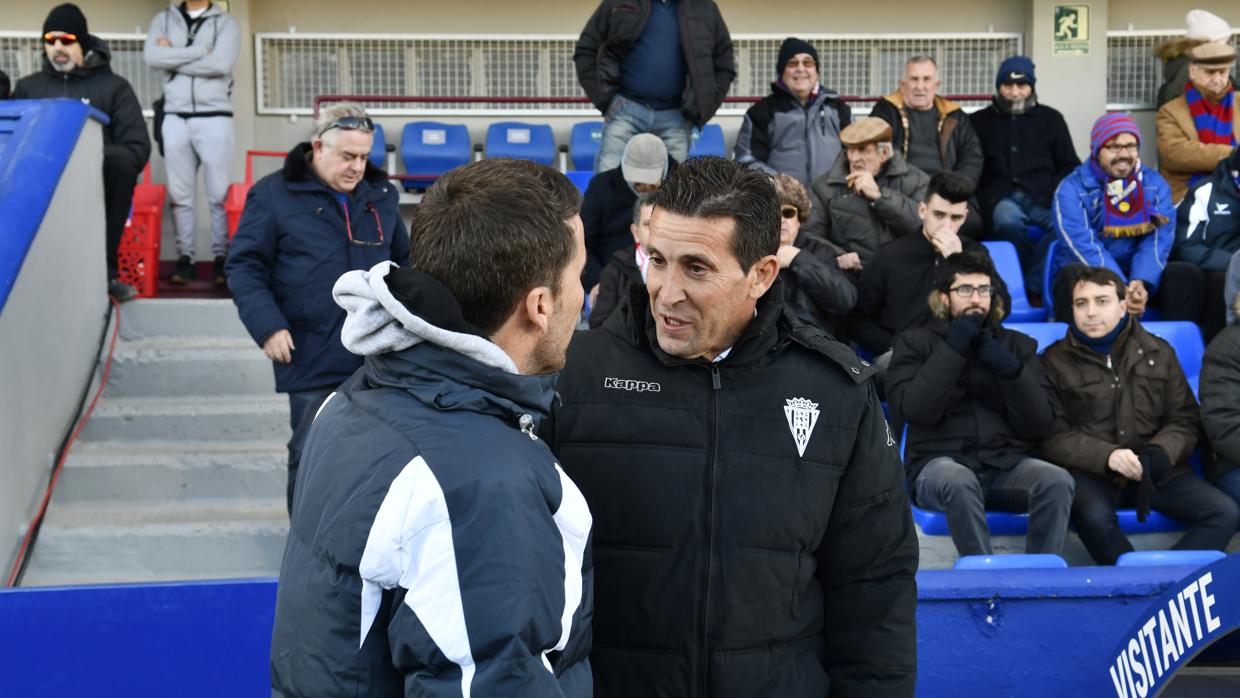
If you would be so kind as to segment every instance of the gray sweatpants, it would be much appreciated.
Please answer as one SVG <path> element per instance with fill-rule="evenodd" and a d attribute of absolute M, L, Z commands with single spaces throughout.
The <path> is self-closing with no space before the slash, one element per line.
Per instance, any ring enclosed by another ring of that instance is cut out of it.
<path fill-rule="evenodd" d="M 231 177 L 231 160 L 234 147 L 233 118 L 224 116 L 185 118 L 168 113 L 163 123 L 162 134 L 164 143 L 168 190 L 172 211 L 178 255 L 195 257 L 195 216 L 193 211 L 198 167 L 202 166 L 207 199 L 210 209 L 213 256 L 222 256 L 227 254 L 228 242 L 224 204 Z"/>

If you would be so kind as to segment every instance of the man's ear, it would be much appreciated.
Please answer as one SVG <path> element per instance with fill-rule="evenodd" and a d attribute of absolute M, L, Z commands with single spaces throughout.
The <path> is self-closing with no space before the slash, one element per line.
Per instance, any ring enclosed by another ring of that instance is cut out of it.
<path fill-rule="evenodd" d="M 524 297 L 520 310 L 523 314 L 522 320 L 537 328 L 540 332 L 544 332 L 548 329 L 550 320 L 554 307 L 554 299 L 549 288 L 545 286 L 539 286 L 530 290 Z"/>
<path fill-rule="evenodd" d="M 774 282 L 779 272 L 779 263 L 776 255 L 768 255 L 758 260 L 751 268 L 749 273 L 750 283 L 749 297 L 754 300 L 762 297 Z"/>
<path fill-rule="evenodd" d="M 925 221 L 927 217 L 928 209 L 925 202 L 919 201 L 917 205 L 917 210 L 919 218 L 923 221 Z"/>

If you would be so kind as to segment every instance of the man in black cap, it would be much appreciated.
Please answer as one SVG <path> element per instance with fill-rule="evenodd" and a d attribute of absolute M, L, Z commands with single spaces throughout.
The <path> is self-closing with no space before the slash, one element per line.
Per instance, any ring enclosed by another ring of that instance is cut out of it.
<path fill-rule="evenodd" d="M 75 4 L 65 3 L 52 8 L 43 26 L 45 53 L 42 70 L 18 81 L 14 94 L 17 99 L 69 98 L 81 100 L 107 115 L 110 121 L 103 128 L 104 150 L 103 180 L 106 224 L 106 251 L 110 295 L 123 302 L 137 295 L 134 288 L 118 280 L 117 252 L 131 206 L 136 179 L 150 156 L 150 143 L 139 102 L 129 82 L 112 72 L 110 65 L 111 53 L 106 43 L 89 33 L 85 16 Z"/>
<path fill-rule="evenodd" d="M 1055 236 L 1045 234 L 1053 231 L 1052 198 L 1060 180 L 1080 164 L 1066 122 L 1060 112 L 1037 101 L 1035 63 L 1026 56 L 1016 55 L 1003 60 L 995 80 L 996 92 L 991 105 L 972 114 L 969 119 L 981 142 L 984 161 L 978 196 L 984 219 L 994 238 L 1015 244 L 1025 275 L 1025 288 L 1041 294 L 1042 272 L 1046 251 Z M 1043 235 L 1029 235 L 1030 224 L 1042 228 Z"/>
<path fill-rule="evenodd" d="M 797 178 L 807 189 L 815 179 L 829 171 L 841 151 L 840 131 L 851 123 L 851 112 L 838 93 L 823 86 L 820 81 L 818 52 L 809 42 L 791 36 L 782 43 L 776 64 L 777 80 L 771 84 L 772 93 L 753 105 L 746 113 L 734 149 L 734 160 L 770 173 L 785 173 Z"/>

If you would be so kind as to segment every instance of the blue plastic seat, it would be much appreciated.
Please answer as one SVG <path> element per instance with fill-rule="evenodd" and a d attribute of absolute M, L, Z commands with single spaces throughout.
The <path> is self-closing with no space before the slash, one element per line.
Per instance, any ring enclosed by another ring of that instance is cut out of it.
<path fill-rule="evenodd" d="M 491 125 L 487 132 L 485 148 L 487 158 L 507 157 L 528 160 L 551 167 L 556 157 L 556 146 L 550 125 L 519 122 L 498 122 Z"/>
<path fill-rule="evenodd" d="M 988 241 L 983 243 L 986 247 L 1000 277 L 1005 281 L 1011 296 L 1012 306 L 1007 319 L 1014 322 L 1038 322 L 1046 320 L 1046 310 L 1031 306 L 1025 288 L 1023 271 L 1014 244 L 1004 241 Z"/>
<path fill-rule="evenodd" d="M 569 149 L 573 168 L 578 171 L 592 171 L 598 150 L 601 144 L 604 122 L 600 121 L 575 123 L 571 131 Z"/>
<path fill-rule="evenodd" d="M 954 569 L 961 570 L 998 569 L 1067 568 L 1067 562 L 1059 555 L 1051 554 L 1025 554 L 973 555 L 960 557 L 955 563 Z"/>
<path fill-rule="evenodd" d="M 700 129 L 692 130 L 689 157 L 710 156 L 726 157 L 725 143 L 722 128 L 716 124 L 708 124 Z"/>
<path fill-rule="evenodd" d="M 583 195 L 585 192 L 595 172 L 588 170 L 575 170 L 564 173 Z"/>
<path fill-rule="evenodd" d="M 1151 550 L 1149 551 L 1135 551 L 1122 554 L 1116 562 L 1116 566 L 1133 567 L 1184 565 L 1207 565 L 1225 557 L 1225 553 L 1215 550 Z"/>
<path fill-rule="evenodd" d="M 407 175 L 420 178 L 415 181 L 406 181 L 405 190 L 426 188 L 438 177 L 450 170 L 469 163 L 471 158 L 471 143 L 467 127 L 461 124 L 448 124 L 430 121 L 420 121 L 406 124 L 402 132 L 400 151 Z"/>
<path fill-rule="evenodd" d="M 1042 353 L 1052 344 L 1065 336 L 1068 330 L 1068 324 L 1057 322 L 1041 322 L 1019 323 L 1004 323 L 1004 328 L 1022 333 L 1036 340 L 1038 353 Z"/>
<path fill-rule="evenodd" d="M 1199 380 L 1205 346 L 1199 327 L 1193 323 L 1185 321 L 1142 321 L 1143 327 L 1152 334 L 1166 340 L 1175 351 L 1180 365 L 1194 394 L 1198 394 Z"/>
<path fill-rule="evenodd" d="M 386 148 L 385 133 L 382 124 L 374 123 L 375 129 L 373 135 L 372 149 L 368 157 L 369 162 L 376 167 L 381 169 L 385 169 L 386 162 Z"/>

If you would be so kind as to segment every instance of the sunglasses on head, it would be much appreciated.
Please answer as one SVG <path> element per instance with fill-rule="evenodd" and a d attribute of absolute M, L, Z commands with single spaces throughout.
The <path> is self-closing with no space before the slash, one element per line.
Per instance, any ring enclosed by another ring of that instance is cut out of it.
<path fill-rule="evenodd" d="M 328 131 L 333 129 L 350 130 L 359 130 L 367 132 L 374 132 L 374 122 L 368 117 L 359 117 L 351 116 L 338 119 L 326 125 L 319 133 L 320 136 Z"/>
<path fill-rule="evenodd" d="M 795 206 L 787 205 L 782 207 L 781 208 L 781 216 L 785 219 L 791 219 L 797 217 L 799 213 L 799 209 Z"/>
<path fill-rule="evenodd" d="M 59 41 L 62 45 L 67 46 L 77 43 L 78 39 L 77 35 L 69 33 L 65 33 L 57 34 L 52 32 L 48 32 L 42 37 L 46 45 L 53 45 Z"/>

